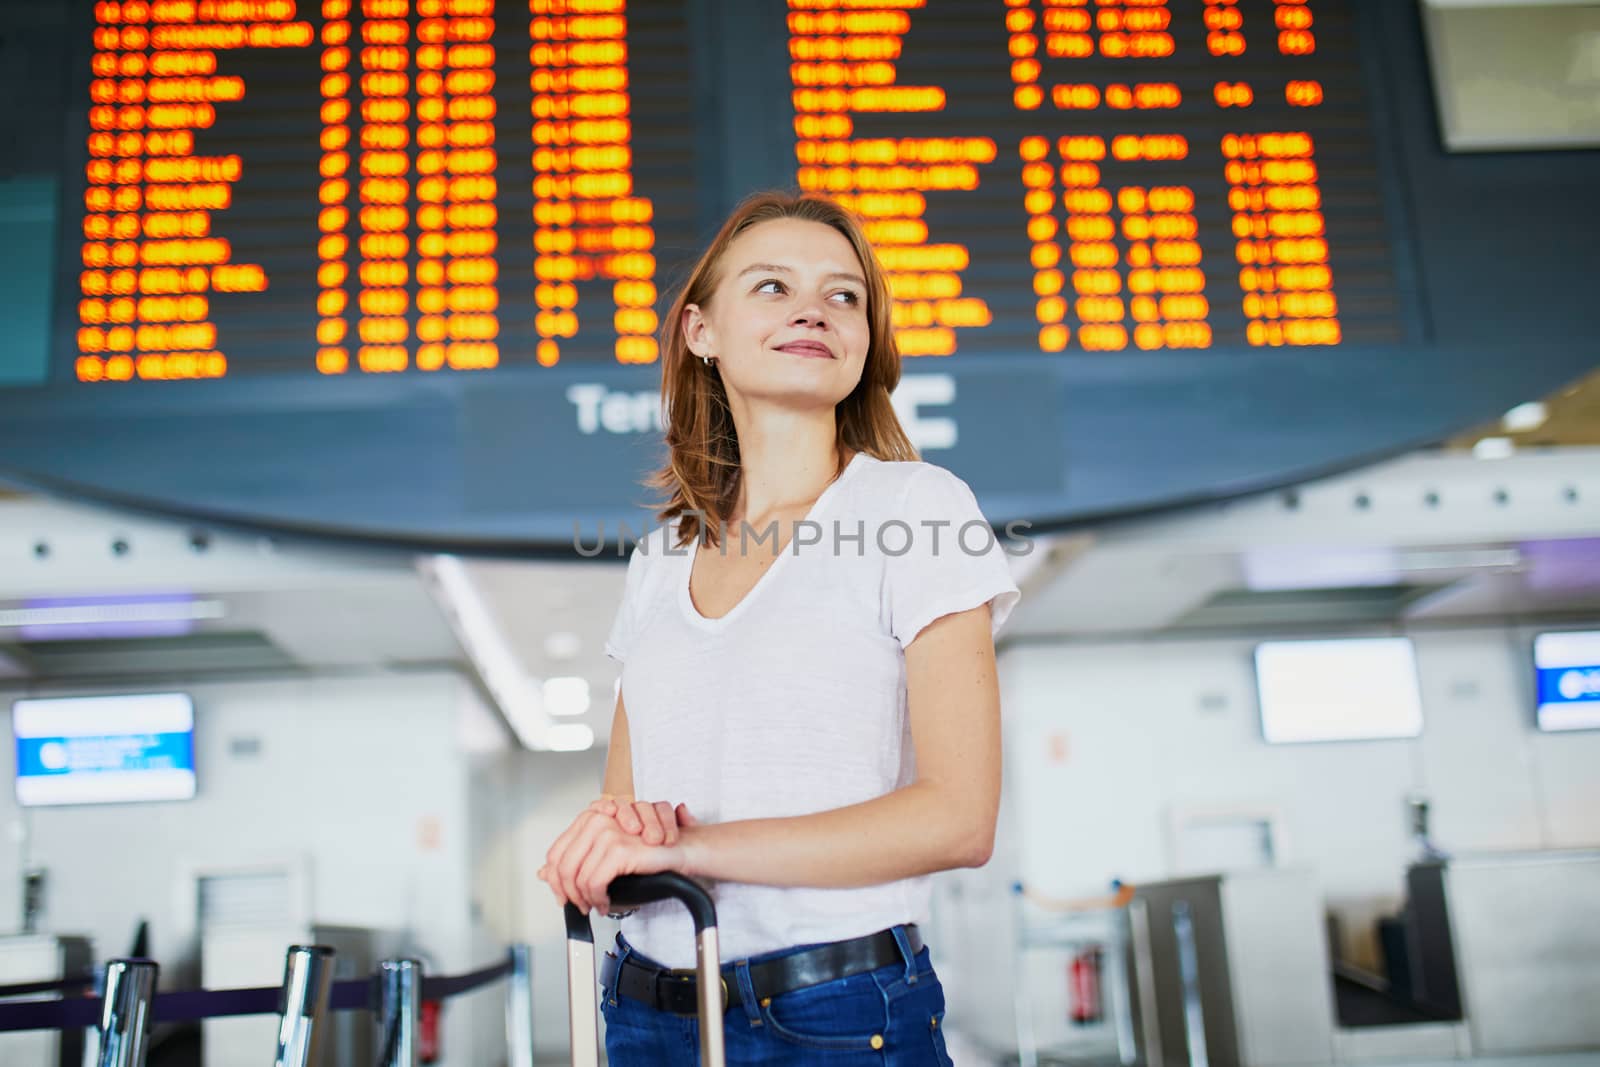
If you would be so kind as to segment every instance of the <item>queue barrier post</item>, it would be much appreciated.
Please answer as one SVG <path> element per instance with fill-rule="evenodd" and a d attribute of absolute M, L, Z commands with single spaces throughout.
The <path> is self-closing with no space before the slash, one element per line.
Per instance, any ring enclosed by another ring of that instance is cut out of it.
<path fill-rule="evenodd" d="M 422 963 L 415 959 L 387 959 L 380 962 L 378 974 L 379 1003 L 376 1017 L 379 1041 L 379 1067 L 418 1067 L 420 1062 L 418 1036 L 422 986 Z"/>
<path fill-rule="evenodd" d="M 142 959 L 117 959 L 107 962 L 96 1061 L 97 1067 L 145 1067 L 151 1015 L 158 973 L 158 963 Z"/>
<path fill-rule="evenodd" d="M 511 946 L 511 971 L 507 981 L 506 1000 L 506 1022 L 508 1067 L 534 1067 L 532 960 L 532 951 L 530 945 L 519 943 Z"/>
<path fill-rule="evenodd" d="M 423 965 L 415 959 L 385 959 L 374 974 L 334 982 L 335 949 L 314 945 L 288 948 L 282 985 L 231 989 L 193 989 L 156 993 L 158 964 L 146 959 L 113 959 L 106 967 L 98 995 L 78 995 L 95 981 L 84 977 L 0 986 L 0 1034 L 56 1031 L 97 1041 L 84 1067 L 145 1067 L 152 1029 L 158 1023 L 184 1023 L 216 1018 L 279 1016 L 274 1067 L 344 1067 L 350 1051 L 347 1031 L 334 1030 L 335 1012 L 371 1013 L 381 1032 L 378 1067 L 414 1067 L 428 1054 L 429 1020 L 422 1010 L 506 980 L 506 1044 L 512 1067 L 533 1067 L 532 957 L 528 945 L 514 945 L 497 963 L 457 976 L 424 977 Z M 67 994 L 53 999 L 30 999 L 41 993 Z"/>
<path fill-rule="evenodd" d="M 330 946 L 292 946 L 287 952 L 282 997 L 283 1001 L 276 1050 L 275 1067 L 321 1067 L 328 999 L 334 971 L 335 952 Z"/>

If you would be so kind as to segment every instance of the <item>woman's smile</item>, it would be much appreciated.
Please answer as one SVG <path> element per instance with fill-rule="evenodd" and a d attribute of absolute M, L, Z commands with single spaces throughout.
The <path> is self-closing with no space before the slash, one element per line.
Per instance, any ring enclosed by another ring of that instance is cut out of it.
<path fill-rule="evenodd" d="M 826 344 L 820 341 L 812 340 L 802 340 L 789 342 L 776 346 L 777 350 L 809 358 L 833 359 L 837 358 L 833 350 Z"/>

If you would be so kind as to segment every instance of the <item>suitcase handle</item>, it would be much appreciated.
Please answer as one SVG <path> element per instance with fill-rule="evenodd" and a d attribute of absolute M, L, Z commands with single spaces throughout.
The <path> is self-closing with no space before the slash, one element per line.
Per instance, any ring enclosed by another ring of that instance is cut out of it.
<path fill-rule="evenodd" d="M 709 893 L 697 883 L 683 875 L 671 872 L 649 875 L 629 875 L 617 877 L 608 888 L 608 896 L 613 907 L 634 908 L 668 899 L 677 899 L 690 911 L 697 937 L 717 925 L 714 903 Z M 587 914 L 569 902 L 564 908 L 568 939 L 593 943 L 592 929 Z"/>
<path fill-rule="evenodd" d="M 685 876 L 671 872 L 657 874 L 620 876 L 609 885 L 609 899 L 615 907 L 632 908 L 667 899 L 676 899 L 688 909 L 692 917 L 697 935 L 717 925 L 714 903 L 711 896 L 702 886 Z"/>
<path fill-rule="evenodd" d="M 721 976 L 715 907 L 710 892 L 682 874 L 667 872 L 658 874 L 620 876 L 608 886 L 608 897 L 613 907 L 630 908 L 669 899 L 677 899 L 689 909 L 695 927 L 699 980 L 699 1013 L 701 1024 L 701 1062 L 704 1067 L 724 1067 L 723 1012 L 728 992 Z M 574 1065 L 589 1067 L 599 1062 L 594 999 L 596 983 L 593 932 L 588 914 L 570 902 L 564 906 L 568 946 L 569 1015 Z"/>

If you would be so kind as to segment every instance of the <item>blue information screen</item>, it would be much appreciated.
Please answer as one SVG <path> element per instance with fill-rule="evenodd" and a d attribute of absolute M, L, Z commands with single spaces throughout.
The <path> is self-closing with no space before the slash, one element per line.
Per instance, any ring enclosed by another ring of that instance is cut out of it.
<path fill-rule="evenodd" d="M 1600 631 L 1545 633 L 1535 638 L 1535 660 L 1538 698 L 1537 721 L 1541 729 L 1555 731 L 1583 729 L 1600 729 Z"/>
<path fill-rule="evenodd" d="M 18 700 L 13 706 L 13 728 L 16 744 L 16 794 L 23 806 L 192 799 L 195 793 L 192 701 L 185 694 L 143 694 L 110 697 Z"/>

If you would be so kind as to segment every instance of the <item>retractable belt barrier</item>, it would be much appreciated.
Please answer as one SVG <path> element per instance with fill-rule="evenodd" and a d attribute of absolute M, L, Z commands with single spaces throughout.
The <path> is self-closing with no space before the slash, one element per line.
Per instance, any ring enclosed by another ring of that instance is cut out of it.
<path fill-rule="evenodd" d="M 293 946 L 287 952 L 282 986 L 155 993 L 157 965 L 151 960 L 119 959 L 107 962 L 102 982 L 84 977 L 0 986 L 0 999 L 60 991 L 68 996 L 51 1000 L 0 1000 L 0 1032 L 95 1028 L 99 1036 L 97 1067 L 143 1067 L 149 1031 L 154 1024 L 236 1016 L 279 1014 L 275 1067 L 319 1067 L 319 1028 L 328 1012 L 372 1011 L 379 1029 L 380 1067 L 415 1067 L 419 1056 L 418 1031 L 421 1003 L 449 1000 L 507 978 L 506 1027 L 511 1067 L 533 1067 L 531 949 L 521 944 L 512 946 L 503 962 L 460 976 L 424 977 L 421 962 L 411 959 L 383 960 L 376 975 L 332 982 L 334 950 L 324 946 Z M 93 991 L 81 996 L 69 995 L 79 990 Z"/>
<path fill-rule="evenodd" d="M 84 974 L 76 976 L 52 980 L 0 985 L 0 1000 L 40 993 L 74 991 L 95 987 L 99 980 L 96 975 Z"/>

